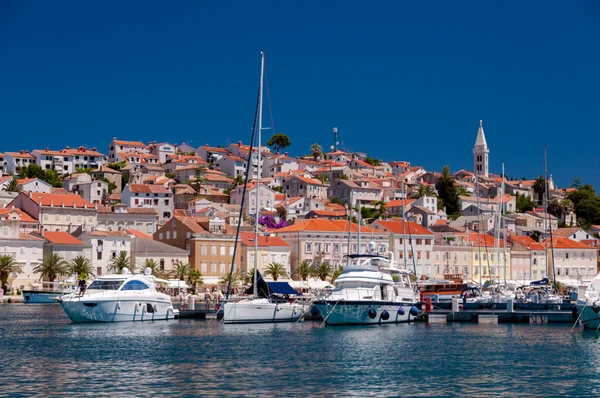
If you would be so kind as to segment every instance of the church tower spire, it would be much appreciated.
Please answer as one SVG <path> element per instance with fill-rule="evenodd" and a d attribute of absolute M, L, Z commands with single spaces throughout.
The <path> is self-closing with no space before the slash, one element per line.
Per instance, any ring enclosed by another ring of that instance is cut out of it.
<path fill-rule="evenodd" d="M 488 177 L 489 173 L 488 163 L 489 149 L 487 145 L 483 128 L 482 124 L 482 120 L 480 120 L 480 123 L 475 144 L 473 149 L 474 159 L 474 173 L 483 176 Z"/>

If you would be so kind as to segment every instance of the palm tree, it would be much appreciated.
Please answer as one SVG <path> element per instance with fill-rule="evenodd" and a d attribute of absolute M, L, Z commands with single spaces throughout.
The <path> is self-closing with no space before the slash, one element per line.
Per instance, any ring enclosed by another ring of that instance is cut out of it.
<path fill-rule="evenodd" d="M 15 177 L 13 177 L 9 182 L 3 189 L 3 191 L 12 192 L 20 192 L 22 191 L 22 187 L 18 182 L 17 178 Z"/>
<path fill-rule="evenodd" d="M 343 273 L 344 269 L 344 267 L 340 265 L 336 268 L 331 277 L 331 283 L 335 283 L 333 282 Z"/>
<path fill-rule="evenodd" d="M 459 186 L 458 189 L 459 195 L 462 196 L 471 196 L 471 193 L 463 186 Z"/>
<path fill-rule="evenodd" d="M 237 174 L 233 179 L 231 187 L 232 190 L 243 184 L 244 180 L 244 178 L 241 174 Z"/>
<path fill-rule="evenodd" d="M 42 259 L 40 264 L 36 266 L 33 270 L 34 273 L 41 273 L 41 279 L 47 278 L 48 282 L 54 282 L 56 278 L 62 275 L 68 275 L 70 271 L 69 263 L 65 261 L 63 257 L 56 253 L 54 253 L 47 256 Z"/>
<path fill-rule="evenodd" d="M 311 153 L 315 161 L 316 161 L 321 157 L 323 156 L 323 151 L 322 146 L 317 143 L 315 143 L 310 146 Z"/>
<path fill-rule="evenodd" d="M 193 294 L 196 294 L 198 284 L 202 285 L 203 283 L 203 277 L 200 271 L 195 269 L 190 269 L 188 273 L 188 280 L 187 278 L 188 283 L 192 286 Z"/>
<path fill-rule="evenodd" d="M 223 285 L 228 285 L 231 280 L 231 286 L 235 286 L 239 285 L 242 279 L 240 275 L 237 271 L 233 273 L 228 273 L 224 274 L 219 282 L 219 283 Z"/>
<path fill-rule="evenodd" d="M 331 266 L 326 262 L 324 262 L 317 266 L 313 266 L 311 270 L 311 274 L 317 276 L 321 281 L 325 281 L 332 273 L 332 271 Z"/>
<path fill-rule="evenodd" d="M 71 275 L 76 275 L 82 277 L 86 280 L 89 276 L 93 277 L 95 276 L 94 271 L 93 265 L 92 265 L 91 261 L 83 256 L 77 256 L 70 262 L 69 267 L 69 271 Z"/>
<path fill-rule="evenodd" d="M 284 278 L 288 276 L 286 269 L 284 265 L 280 263 L 273 262 L 268 265 L 265 269 L 264 274 L 266 276 L 271 276 L 275 282 L 276 281 L 277 281 L 279 277 L 280 277 Z"/>
<path fill-rule="evenodd" d="M 179 280 L 183 281 L 185 276 L 189 273 L 190 269 L 189 262 L 183 262 L 177 261 L 175 270 L 176 274 L 179 279 Z"/>
<path fill-rule="evenodd" d="M 243 279 L 244 279 L 244 283 L 248 284 L 252 284 L 254 280 L 254 274 L 253 270 L 248 271 L 250 272 L 246 272 L 246 273 Z"/>
<path fill-rule="evenodd" d="M 297 271 L 298 274 L 303 281 L 307 280 L 311 273 L 312 266 L 310 261 L 304 260 L 299 265 Z"/>
<path fill-rule="evenodd" d="M 126 251 L 120 251 L 118 255 L 111 261 L 108 268 L 112 271 L 118 274 L 122 273 L 124 268 L 129 268 L 133 272 L 133 265 L 129 256 Z"/>
<path fill-rule="evenodd" d="M 315 178 L 320 181 L 324 184 L 327 184 L 330 180 L 328 175 L 326 174 L 320 174 Z"/>
<path fill-rule="evenodd" d="M 8 280 L 11 274 L 20 274 L 23 272 L 22 268 L 11 255 L 5 254 L 0 256 L 0 287 L 7 293 L 8 285 Z"/>
<path fill-rule="evenodd" d="M 151 272 L 152 275 L 157 276 L 163 276 L 158 263 L 154 260 L 154 259 L 146 258 L 142 265 L 142 269 L 144 270 L 148 268 L 150 268 Z"/>
<path fill-rule="evenodd" d="M 436 193 L 434 189 L 430 186 L 428 186 L 420 185 L 417 191 L 413 192 L 411 195 L 412 198 L 416 199 L 420 198 L 424 196 L 435 197 Z"/>

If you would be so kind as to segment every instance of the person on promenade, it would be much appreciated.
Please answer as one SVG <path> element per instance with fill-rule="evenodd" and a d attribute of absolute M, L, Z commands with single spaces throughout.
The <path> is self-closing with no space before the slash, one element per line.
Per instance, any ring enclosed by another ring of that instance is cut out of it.
<path fill-rule="evenodd" d="M 205 306 L 207 310 L 210 309 L 210 305 L 212 300 L 212 297 L 210 292 L 208 288 L 206 288 L 204 294 Z"/>

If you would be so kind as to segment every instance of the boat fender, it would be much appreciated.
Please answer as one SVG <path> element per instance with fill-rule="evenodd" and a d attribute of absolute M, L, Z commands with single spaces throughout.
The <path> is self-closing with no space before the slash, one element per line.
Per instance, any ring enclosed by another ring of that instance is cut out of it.
<path fill-rule="evenodd" d="M 383 310 L 382 314 L 381 312 L 381 319 L 384 320 L 384 321 L 389 319 L 389 314 L 386 310 Z"/>
<path fill-rule="evenodd" d="M 462 304 L 460 304 L 459 307 L 459 309 L 464 309 L 464 305 Z"/>
<path fill-rule="evenodd" d="M 374 319 L 375 319 L 377 315 L 377 311 L 373 308 L 370 308 L 368 312 L 368 314 L 369 318 Z"/>
<path fill-rule="evenodd" d="M 600 311 L 600 302 L 594 302 L 593 306 L 592 304 L 592 309 L 594 313 L 598 314 Z"/>
<path fill-rule="evenodd" d="M 117 303 L 117 309 L 120 310 L 121 308 L 121 304 L 119 300 Z"/>
<path fill-rule="evenodd" d="M 155 304 L 154 303 L 153 307 L 155 314 L 157 311 L 157 305 Z"/>
<path fill-rule="evenodd" d="M 417 307 L 416 306 L 412 306 L 409 313 L 414 316 L 419 316 L 419 311 Z"/>
<path fill-rule="evenodd" d="M 397 309 L 399 310 L 397 311 L 400 316 L 403 316 L 405 314 L 405 310 L 404 310 L 403 306 L 401 306 Z"/>
<path fill-rule="evenodd" d="M 313 316 L 317 316 L 319 313 L 319 309 L 317 307 L 313 306 L 312 306 L 310 310 L 311 315 Z"/>

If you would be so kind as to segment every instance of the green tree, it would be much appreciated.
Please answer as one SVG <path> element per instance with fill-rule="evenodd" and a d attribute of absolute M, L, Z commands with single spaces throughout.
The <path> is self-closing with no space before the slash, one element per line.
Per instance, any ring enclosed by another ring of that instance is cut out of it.
<path fill-rule="evenodd" d="M 291 145 L 291 141 L 289 137 L 286 135 L 282 133 L 275 133 L 266 143 L 266 145 L 270 147 L 277 153 L 282 149 L 289 147 Z"/>
<path fill-rule="evenodd" d="M 339 198 L 335 197 L 332 197 L 329 199 L 330 203 L 335 204 L 341 204 L 341 200 Z"/>
<path fill-rule="evenodd" d="M 43 179 L 44 177 L 44 171 L 41 166 L 40 166 L 36 164 L 30 164 L 27 166 L 21 167 L 19 170 L 19 176 L 22 178 L 34 178 Z"/>
<path fill-rule="evenodd" d="M 119 162 L 109 163 L 107 166 L 112 169 L 118 171 L 119 171 L 127 165 L 127 163 L 125 160 Z"/>
<path fill-rule="evenodd" d="M 280 219 L 283 220 L 287 220 L 287 211 L 285 207 L 283 206 L 279 206 L 275 208 L 277 209 L 276 210 Z"/>
<path fill-rule="evenodd" d="M 280 193 L 283 193 L 283 187 L 279 186 L 275 186 L 277 187 L 273 187 L 272 190 Z"/>
<path fill-rule="evenodd" d="M 435 197 L 437 196 L 435 190 L 430 186 L 428 186 L 420 185 L 417 191 L 413 192 L 411 195 L 412 198 L 416 199 L 420 198 L 424 196 Z"/>
<path fill-rule="evenodd" d="M 535 193 L 536 193 L 538 197 L 538 201 L 537 202 L 540 206 L 543 202 L 543 197 L 546 191 L 546 182 L 543 176 L 539 175 L 536 179 L 533 185 L 533 189 Z"/>
<path fill-rule="evenodd" d="M 124 268 L 128 268 L 132 272 L 134 271 L 134 267 L 129 256 L 126 251 L 120 251 L 116 257 L 111 261 L 108 267 L 110 271 L 114 272 L 118 274 L 122 274 Z"/>
<path fill-rule="evenodd" d="M 310 261 L 304 260 L 299 265 L 297 271 L 298 275 L 303 281 L 307 280 L 311 273 L 312 268 L 311 263 Z"/>
<path fill-rule="evenodd" d="M 373 207 L 361 207 L 361 216 L 362 220 L 368 220 L 372 222 L 383 217 L 385 213 L 385 209 L 386 203 L 382 200 L 373 203 Z"/>
<path fill-rule="evenodd" d="M 517 193 L 515 196 L 516 198 L 516 211 L 519 213 L 524 213 L 528 211 L 532 211 L 535 206 L 535 203 L 529 196 L 522 194 Z"/>
<path fill-rule="evenodd" d="M 203 283 L 203 277 L 200 271 L 195 269 L 190 269 L 188 273 L 188 283 L 192 286 L 193 294 L 196 294 L 198 285 L 202 285 Z"/>
<path fill-rule="evenodd" d="M 94 270 L 93 266 L 91 261 L 83 256 L 76 256 L 69 264 L 69 272 L 71 275 L 82 276 L 86 279 L 91 276 L 91 277 L 95 277 Z"/>
<path fill-rule="evenodd" d="M 582 186 L 582 180 L 579 178 L 575 178 L 572 180 L 572 184 L 569 186 L 578 189 Z"/>
<path fill-rule="evenodd" d="M 381 161 L 378 159 L 374 159 L 372 158 L 367 156 L 365 159 L 365 162 L 373 166 L 377 166 L 381 165 Z"/>
<path fill-rule="evenodd" d="M 223 285 L 227 285 L 231 282 L 231 286 L 234 287 L 240 285 L 240 283 L 242 279 L 240 274 L 237 271 L 233 273 L 227 273 L 222 276 L 219 282 L 219 283 Z"/>
<path fill-rule="evenodd" d="M 232 190 L 240 186 L 244 183 L 244 177 L 240 174 L 239 174 L 234 177 L 232 182 L 231 189 Z"/>
<path fill-rule="evenodd" d="M 442 174 L 437 181 L 435 186 L 443 206 L 446 206 L 446 214 L 451 215 L 460 213 L 459 199 L 458 196 L 458 190 L 454 178 L 450 172 L 449 166 L 444 166 L 442 170 Z"/>
<path fill-rule="evenodd" d="M 183 281 L 184 280 L 186 275 L 188 275 L 190 269 L 189 262 L 183 262 L 177 261 L 175 269 L 178 279 Z"/>
<path fill-rule="evenodd" d="M 317 266 L 313 266 L 311 270 L 311 275 L 313 275 L 317 277 L 322 281 L 326 281 L 328 277 L 332 275 L 332 269 L 328 262 L 324 262 Z"/>
<path fill-rule="evenodd" d="M 10 254 L 4 254 L 0 256 L 0 288 L 4 289 L 5 294 L 8 290 L 8 280 L 11 274 L 23 274 L 23 269 Z"/>
<path fill-rule="evenodd" d="M 151 270 L 151 274 L 155 276 L 159 276 L 161 272 L 159 265 L 154 259 L 146 258 L 142 264 L 141 269 L 142 273 L 143 272 L 148 268 Z"/>
<path fill-rule="evenodd" d="M 18 178 L 13 177 L 9 182 L 3 189 L 3 191 L 12 192 L 20 192 L 22 191 L 22 187 L 19 183 L 17 179 Z"/>
<path fill-rule="evenodd" d="M 68 262 L 63 259 L 63 257 L 56 253 L 54 253 L 44 257 L 39 264 L 33 270 L 33 272 L 41 274 L 41 278 L 44 279 L 44 278 L 53 283 L 57 277 L 64 275 L 68 275 L 70 271 Z"/>
<path fill-rule="evenodd" d="M 334 271 L 331 278 L 331 283 L 334 283 L 337 278 L 343 273 L 344 269 L 344 267 L 340 265 Z"/>
<path fill-rule="evenodd" d="M 586 226 L 600 224 L 600 198 L 598 197 L 582 199 L 575 208 L 576 213 L 578 221 L 581 225 Z"/>
<path fill-rule="evenodd" d="M 576 208 L 579 202 L 585 199 L 592 199 L 596 197 L 596 193 L 594 189 L 591 185 L 587 184 L 582 186 L 581 186 L 575 191 L 568 193 L 567 198 L 573 203 Z"/>
<path fill-rule="evenodd" d="M 288 276 L 285 266 L 283 264 L 275 262 L 272 262 L 265 268 L 264 273 L 265 276 L 271 276 L 275 282 L 276 281 L 277 281 L 279 277 L 280 277 L 284 278 Z"/>
<path fill-rule="evenodd" d="M 320 160 L 318 159 L 323 158 L 324 155 L 322 147 L 317 143 L 315 143 L 311 145 L 310 150 L 313 157 L 315 161 Z"/>
<path fill-rule="evenodd" d="M 458 189 L 459 195 L 462 196 L 471 196 L 471 193 L 463 186 L 459 186 Z"/>
<path fill-rule="evenodd" d="M 329 182 L 329 176 L 326 174 L 320 174 L 315 178 L 318 180 L 324 184 L 330 183 Z"/>
<path fill-rule="evenodd" d="M 337 178 L 337 179 L 344 180 L 348 180 L 348 176 L 343 173 L 342 173 L 338 175 Z"/>

